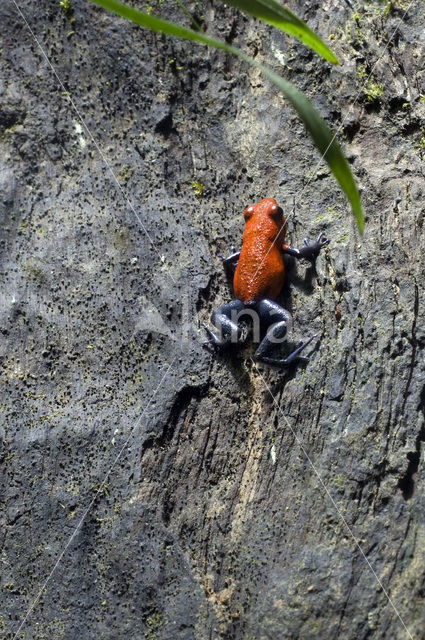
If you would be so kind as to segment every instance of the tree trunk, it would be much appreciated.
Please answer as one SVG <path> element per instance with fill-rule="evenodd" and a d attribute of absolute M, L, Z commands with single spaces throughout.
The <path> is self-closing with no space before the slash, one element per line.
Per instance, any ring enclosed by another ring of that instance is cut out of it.
<path fill-rule="evenodd" d="M 425 470 L 424 259 L 425 49 L 424 2 L 358 3 L 355 15 L 345 1 L 288 4 L 334 48 L 342 64 L 334 69 L 293 39 L 217 3 L 186 5 L 208 32 L 249 52 L 304 90 L 339 137 L 361 188 L 367 229 L 360 239 L 344 197 L 292 109 L 260 73 L 226 54 L 144 31 L 84 1 L 22 1 L 4 0 L 0 9 L 3 63 L 0 102 L 1 161 L 0 194 L 2 302 L 0 310 L 3 504 L 1 625 L 7 638 L 197 640 L 423 638 L 425 619 Z M 202 345 L 201 321 L 234 295 L 217 256 L 242 242 L 244 208 L 264 197 L 275 197 L 286 213 L 293 246 L 324 231 L 331 241 L 313 268 L 288 262 L 289 278 L 281 301 L 293 316 L 292 342 L 319 333 L 308 365 L 281 372 L 253 363 L 253 343 L 216 355 Z M 153 4 L 152 12 L 190 26 L 178 4 Z"/>

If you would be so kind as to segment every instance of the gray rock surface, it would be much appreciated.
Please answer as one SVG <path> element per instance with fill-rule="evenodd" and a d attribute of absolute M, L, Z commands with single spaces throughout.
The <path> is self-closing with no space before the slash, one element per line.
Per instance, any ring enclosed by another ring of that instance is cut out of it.
<path fill-rule="evenodd" d="M 143 31 L 81 0 L 72 0 L 69 13 L 55 0 L 16 0 L 54 72 L 12 0 L 2 0 L 0 11 L 2 58 L 0 93 L 1 387 L 1 631 L 6 638 L 64 640 L 100 638 L 209 640 L 425 638 L 425 421 L 424 306 L 425 6 L 423 2 L 355 3 L 356 13 L 343 1 L 289 5 L 332 45 L 343 64 L 334 69 L 282 34 L 215 3 L 186 5 L 208 30 L 266 61 L 307 93 L 342 140 L 361 188 L 367 219 L 365 237 L 358 236 L 343 195 L 314 150 L 294 112 L 260 74 L 225 54 Z M 288 265 L 292 277 L 282 298 L 294 317 L 293 340 L 319 332 L 320 338 L 307 367 L 282 373 L 252 363 L 252 346 L 216 357 L 201 346 L 199 323 L 232 294 L 216 255 L 241 242 L 244 207 L 266 196 L 275 196 L 287 212 L 293 245 L 322 230 L 332 239 L 313 272 L 304 264 Z M 177 3 L 151 4 L 152 11 L 190 25 Z"/>

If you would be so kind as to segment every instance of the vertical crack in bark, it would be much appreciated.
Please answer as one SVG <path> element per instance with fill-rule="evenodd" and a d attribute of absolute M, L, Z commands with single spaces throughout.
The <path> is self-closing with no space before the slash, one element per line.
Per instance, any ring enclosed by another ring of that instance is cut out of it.
<path fill-rule="evenodd" d="M 151 435 L 147 438 L 142 447 L 141 458 L 143 458 L 147 449 L 154 447 L 159 450 L 168 448 L 174 438 L 178 447 L 180 431 L 190 410 L 193 401 L 196 400 L 194 412 L 196 414 L 197 403 L 205 391 L 206 385 L 202 385 L 197 387 L 186 385 L 176 394 L 175 399 L 170 408 L 167 419 L 165 421 L 161 433 Z M 161 515 L 164 525 L 168 527 L 175 505 L 173 491 L 169 489 L 165 489 L 162 500 L 161 509 Z M 165 486 L 169 469 L 173 466 L 169 463 L 168 456 L 164 453 L 162 469 L 164 484 Z"/>
<path fill-rule="evenodd" d="M 408 377 L 405 389 L 403 396 L 403 402 L 401 412 L 402 417 L 404 414 L 407 399 L 409 392 L 414 370 L 417 349 L 416 328 L 417 321 L 419 309 L 419 295 L 418 286 L 415 282 L 415 291 L 414 312 L 414 316 L 412 324 L 411 337 L 412 350 Z"/>
<path fill-rule="evenodd" d="M 197 474 L 197 481 L 198 483 L 203 469 L 203 468 L 209 443 L 210 443 L 212 420 L 211 420 L 208 425 L 207 432 L 207 436 L 202 451 L 200 458 L 200 461 Z M 217 438 L 217 433 L 216 436 Z"/>
<path fill-rule="evenodd" d="M 409 461 L 407 469 L 405 474 L 399 481 L 398 485 L 401 490 L 405 500 L 412 498 L 414 491 L 414 480 L 413 476 L 417 473 L 420 459 L 420 448 L 421 442 L 425 442 L 425 430 L 423 427 L 420 433 L 416 440 L 416 448 L 414 452 L 410 452 L 406 455 Z"/>
<path fill-rule="evenodd" d="M 400 552 L 407 539 L 408 534 L 411 523 L 411 515 L 409 515 L 408 519 L 404 533 L 401 537 L 401 541 L 396 550 L 395 556 L 388 574 L 386 579 L 388 587 L 389 586 L 395 571 L 399 566 L 399 560 Z"/>
<path fill-rule="evenodd" d="M 354 579 L 353 572 L 351 572 L 347 593 L 346 597 L 342 606 L 339 618 L 338 625 L 335 635 L 333 636 L 333 640 L 337 640 L 340 634 L 342 623 L 346 614 L 347 607 L 349 602 L 354 585 Z"/>
<path fill-rule="evenodd" d="M 425 423 L 423 423 L 415 441 L 415 450 L 408 453 L 407 456 L 409 462 L 406 472 L 399 481 L 398 485 L 402 492 L 404 499 L 408 500 L 412 498 L 414 491 L 414 476 L 417 472 L 419 467 L 421 448 L 421 443 L 425 441 Z M 402 409 L 402 417 L 404 414 L 405 408 L 413 375 L 415 364 L 417 348 L 416 329 L 419 307 L 419 293 L 417 284 L 415 282 L 415 292 L 414 315 L 412 326 L 412 335 L 411 339 L 412 347 L 412 351 L 408 378 L 404 393 Z M 421 394 L 420 403 L 418 409 L 424 412 L 425 400 L 425 386 Z"/>

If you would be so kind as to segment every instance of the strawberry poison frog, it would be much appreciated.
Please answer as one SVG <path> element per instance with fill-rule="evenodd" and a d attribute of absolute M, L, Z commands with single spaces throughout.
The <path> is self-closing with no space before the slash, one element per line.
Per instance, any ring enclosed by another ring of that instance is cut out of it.
<path fill-rule="evenodd" d="M 301 342 L 293 352 L 285 358 L 274 357 L 272 353 L 275 345 L 284 342 L 287 333 L 290 314 L 275 301 L 283 288 L 285 276 L 283 254 L 288 254 L 298 259 L 303 258 L 314 262 L 323 246 L 330 242 L 320 233 L 315 242 L 310 243 L 305 239 L 305 246 L 298 250 L 285 244 L 286 221 L 282 211 L 274 198 L 265 198 L 255 205 L 249 206 L 244 210 L 245 226 L 242 248 L 239 252 L 232 251 L 228 257 L 221 256 L 224 265 L 235 269 L 233 282 L 236 299 L 224 305 L 212 313 L 211 320 L 219 335 L 204 323 L 209 339 L 203 344 L 211 344 L 218 348 L 224 347 L 233 342 L 241 342 L 244 338 L 243 324 L 245 314 L 258 319 L 262 337 L 255 354 L 255 359 L 280 367 L 286 367 L 296 362 L 307 362 L 309 358 L 300 354 L 304 349 L 316 336 L 314 335 L 305 342 Z"/>

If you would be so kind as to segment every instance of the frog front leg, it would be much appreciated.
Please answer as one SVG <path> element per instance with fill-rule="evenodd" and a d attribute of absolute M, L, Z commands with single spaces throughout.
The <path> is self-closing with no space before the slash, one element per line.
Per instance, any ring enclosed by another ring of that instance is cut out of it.
<path fill-rule="evenodd" d="M 241 252 L 242 251 L 235 251 L 235 249 L 232 245 L 230 248 L 230 255 L 226 257 L 225 258 L 222 254 L 218 254 L 218 255 L 222 260 L 223 265 L 225 269 L 225 270 L 229 268 L 234 272 L 236 268 Z"/>
<path fill-rule="evenodd" d="M 291 318 L 289 313 L 282 307 L 274 301 L 268 299 L 264 299 L 257 304 L 257 311 L 260 317 L 262 324 L 267 327 L 266 334 L 262 340 L 255 354 L 256 359 L 271 365 L 282 367 L 287 367 L 298 362 L 308 362 L 310 357 L 301 355 L 301 353 L 307 345 L 309 345 L 316 336 L 315 334 L 305 342 L 301 342 L 294 351 L 289 354 L 286 358 L 278 358 L 270 355 L 277 344 L 281 344 L 285 339 Z"/>
<path fill-rule="evenodd" d="M 217 347 L 224 347 L 231 343 L 240 343 L 243 333 L 242 327 L 238 324 L 240 312 L 244 309 L 244 303 L 240 300 L 234 300 L 224 305 L 223 305 L 213 312 L 211 316 L 211 322 L 218 331 L 218 336 L 206 323 L 202 323 L 202 325 L 208 333 L 210 339 L 202 344 L 211 344 Z"/>
<path fill-rule="evenodd" d="M 304 240 L 305 246 L 300 249 L 297 249 L 285 244 L 281 247 L 283 252 L 292 256 L 298 259 L 304 258 L 310 261 L 310 262 L 314 262 L 318 256 L 320 252 L 321 248 L 329 243 L 329 239 L 323 237 L 323 231 L 318 236 L 315 242 L 311 243 L 310 244 L 306 237 Z"/>

